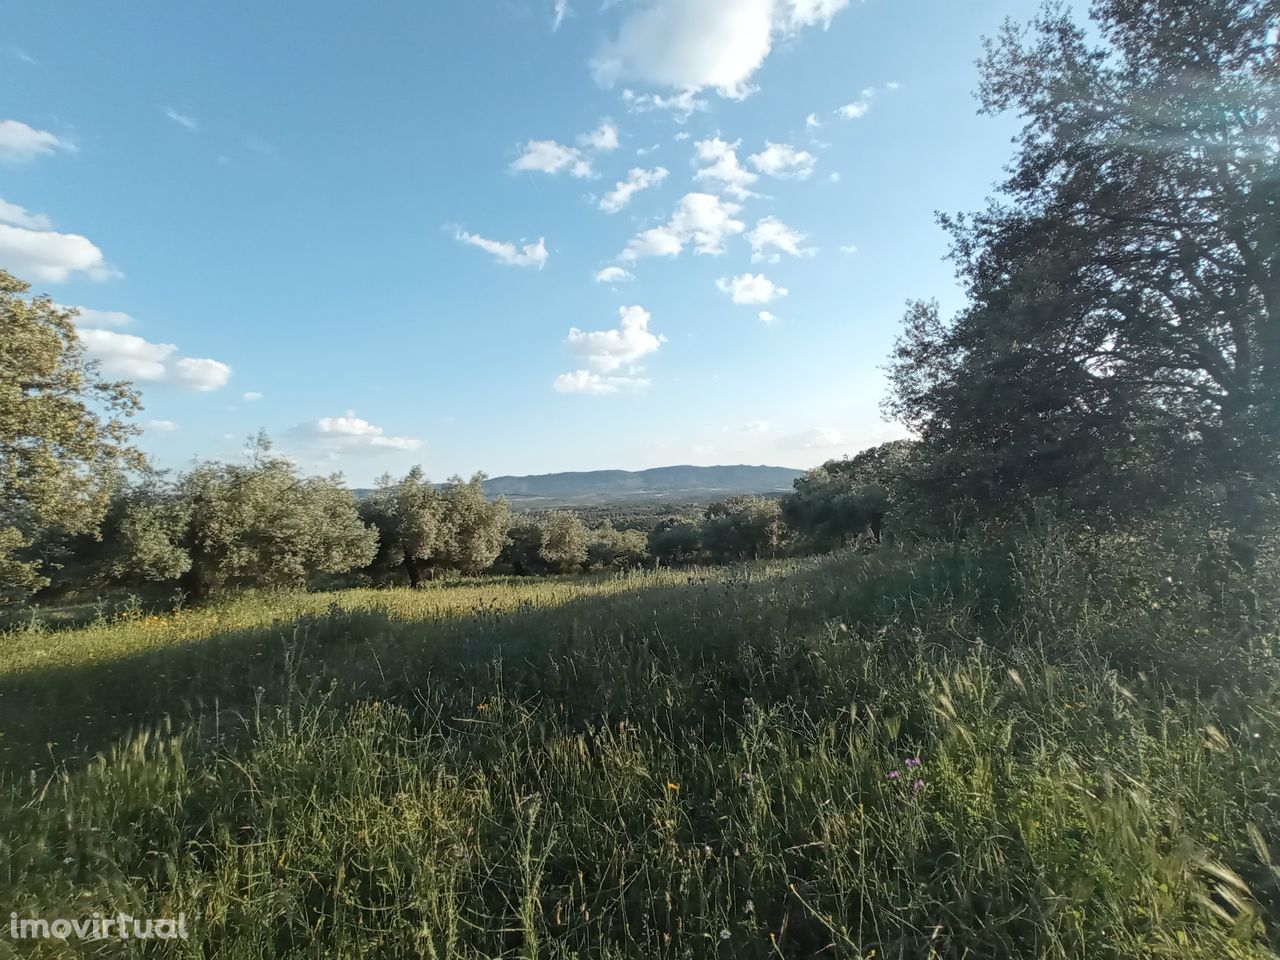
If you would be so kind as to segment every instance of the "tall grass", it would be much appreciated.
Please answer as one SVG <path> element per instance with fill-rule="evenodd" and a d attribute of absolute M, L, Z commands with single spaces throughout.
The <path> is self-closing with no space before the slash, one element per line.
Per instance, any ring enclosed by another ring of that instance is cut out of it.
<path fill-rule="evenodd" d="M 1128 547 L 1087 551 L 1050 533 L 1002 550 L 944 546 L 737 568 L 600 580 L 446 585 L 423 591 L 252 598 L 171 619 L 10 636 L 0 702 L 9 774 L 0 795 L 0 906 L 24 916 L 87 916 L 93 911 L 190 917 L 191 941 L 149 945 L 153 955 L 215 957 L 804 958 L 1275 957 L 1280 878 L 1271 858 L 1280 838 L 1280 688 L 1265 585 L 1244 617 L 1170 558 Z M 67 946 L 7 944 L 56 956 Z"/>

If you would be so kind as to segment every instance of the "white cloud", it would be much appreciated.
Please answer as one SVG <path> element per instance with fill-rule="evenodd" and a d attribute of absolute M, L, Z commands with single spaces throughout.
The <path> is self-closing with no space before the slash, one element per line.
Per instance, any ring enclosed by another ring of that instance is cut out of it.
<path fill-rule="evenodd" d="M 552 140 L 531 141 L 527 142 L 521 155 L 510 165 L 513 171 L 533 171 L 554 174 L 567 170 L 574 178 L 585 179 L 593 176 L 593 170 L 590 162 L 578 148 L 567 146 Z"/>
<path fill-rule="evenodd" d="M 264 399 L 264 394 L 256 391 L 247 391 L 242 394 L 242 400 L 249 402 L 258 401 Z"/>
<path fill-rule="evenodd" d="M 367 448 L 406 451 L 417 450 L 422 446 L 422 441 L 416 438 L 387 435 L 384 429 L 357 416 L 354 410 L 348 410 L 344 415 L 336 417 L 323 417 L 295 428 L 295 434 L 308 438 L 335 453 L 341 449 Z"/>
<path fill-rule="evenodd" d="M 818 118 L 815 113 L 810 113 L 806 119 L 806 127 L 811 129 L 821 127 L 822 123 Z"/>
<path fill-rule="evenodd" d="M 858 99 L 836 109 L 837 115 L 844 119 L 860 119 L 868 113 L 874 99 L 884 92 L 891 92 L 899 89 L 899 83 L 891 82 L 879 88 L 873 87 L 863 89 Z"/>
<path fill-rule="evenodd" d="M 213 391 L 225 385 L 233 373 L 230 366 L 218 360 L 177 356 L 177 345 L 169 343 L 154 343 L 139 336 L 94 328 L 81 328 L 79 334 L 87 355 L 100 363 L 102 371 L 106 376 L 136 381 L 173 384 L 201 392 Z"/>
<path fill-rule="evenodd" d="M 748 187 L 758 180 L 758 176 L 741 166 L 736 154 L 737 142 L 732 143 L 716 138 L 696 142 L 695 146 L 698 161 L 708 165 L 699 169 L 695 175 L 695 179 L 701 181 L 712 181 L 721 185 L 721 189 L 738 199 L 744 199 L 754 196 Z"/>
<path fill-rule="evenodd" d="M 758 319 L 763 323 L 767 325 L 771 325 L 778 322 L 779 318 L 768 310 L 758 312 Z"/>
<path fill-rule="evenodd" d="M 175 432 L 178 428 L 178 424 L 172 420 L 162 419 L 149 420 L 144 424 L 144 428 L 149 431 L 156 432 Z"/>
<path fill-rule="evenodd" d="M 686 244 L 693 244 L 697 253 L 716 255 L 722 253 L 725 238 L 739 234 L 745 229 L 745 224 L 733 218 L 741 209 L 738 204 L 727 202 L 712 194 L 690 193 L 683 197 L 668 223 L 644 231 L 633 238 L 619 257 L 624 261 L 632 261 L 649 256 L 678 256 Z"/>
<path fill-rule="evenodd" d="M 812 248 L 801 247 L 808 235 L 793 229 L 775 217 L 769 216 L 758 221 L 756 227 L 746 235 L 753 252 L 752 263 L 766 262 L 777 263 L 783 253 L 795 257 L 803 257 L 812 256 L 816 251 Z"/>
<path fill-rule="evenodd" d="M 75 310 L 78 314 L 74 321 L 78 328 L 116 328 L 130 325 L 134 323 L 134 317 L 122 311 L 106 311 L 83 307 L 73 307 L 57 304 L 59 310 Z"/>
<path fill-rule="evenodd" d="M 40 156 L 49 155 L 59 150 L 74 151 L 76 147 L 48 131 L 36 129 L 18 120 L 6 119 L 0 121 L 0 161 L 19 163 L 26 162 Z"/>
<path fill-rule="evenodd" d="M 651 170 L 640 168 L 632 168 L 625 180 L 618 181 L 614 189 L 604 196 L 599 203 L 599 209 L 610 214 L 618 212 L 627 206 L 636 193 L 661 183 L 668 175 L 669 171 L 662 167 L 658 167 Z"/>
<path fill-rule="evenodd" d="M 553 384 L 553 389 L 557 392 L 571 394 L 612 394 L 627 390 L 638 389 L 648 386 L 650 382 L 646 379 L 626 376 L 606 376 L 587 370 L 579 370 L 557 376 Z"/>
<path fill-rule="evenodd" d="M 766 141 L 766 150 L 749 157 L 750 162 L 759 172 L 781 179 L 805 179 L 812 175 L 817 158 L 812 154 L 788 144 L 779 144 Z"/>
<path fill-rule="evenodd" d="M 844 119 L 858 119 L 866 115 L 870 107 L 869 100 L 863 99 L 842 106 L 837 109 L 837 113 Z"/>
<path fill-rule="evenodd" d="M 193 132 L 199 129 L 199 124 L 196 119 L 188 115 L 183 114 L 170 107 L 166 107 L 164 113 L 170 120 L 188 130 Z"/>
<path fill-rule="evenodd" d="M 595 275 L 596 282 L 607 283 L 613 283 L 630 281 L 635 279 L 634 275 L 629 271 L 617 265 L 605 267 Z"/>
<path fill-rule="evenodd" d="M 573 352 L 585 358 L 588 365 L 595 372 L 609 374 L 658 350 L 666 338 L 649 331 L 650 314 L 640 306 L 619 307 L 620 324 L 617 329 L 589 332 L 572 327 L 565 341 Z"/>
<path fill-rule="evenodd" d="M 775 40 L 812 25 L 829 23 L 834 14 L 846 6 L 849 0 L 647 0 L 625 18 L 615 38 L 604 45 L 591 64 L 598 82 L 607 86 L 620 78 L 633 78 L 688 94 L 710 88 L 718 91 L 722 96 L 740 99 L 751 91 L 750 79 L 771 52 Z"/>
<path fill-rule="evenodd" d="M 696 91 L 687 90 L 671 96 L 652 94 L 639 95 L 627 88 L 621 95 L 630 112 L 639 114 L 656 111 L 670 111 L 678 123 L 685 123 L 692 114 L 707 109 L 707 101 L 696 96 Z"/>
<path fill-rule="evenodd" d="M 615 150 L 619 145 L 618 129 L 612 121 L 607 119 L 602 121 L 599 127 L 590 133 L 579 136 L 578 141 L 584 147 L 599 152 L 609 152 Z"/>
<path fill-rule="evenodd" d="M 549 257 L 543 237 L 535 243 L 527 243 L 519 247 L 513 243 L 490 240 L 480 236 L 460 230 L 455 235 L 460 242 L 475 246 L 495 256 L 502 263 L 521 267 L 534 266 L 540 269 L 545 265 Z"/>
<path fill-rule="evenodd" d="M 843 436 L 839 430 L 829 427 L 812 427 L 780 438 L 777 443 L 779 448 L 793 450 L 824 449 L 837 446 L 843 441 Z"/>
<path fill-rule="evenodd" d="M 855 245 L 850 244 L 848 245 L 843 245 L 839 248 L 842 254 L 853 255 L 859 253 L 859 248 Z"/>
<path fill-rule="evenodd" d="M 787 289 L 777 286 L 762 274 L 752 274 L 748 273 L 732 278 L 719 278 L 716 285 L 723 292 L 730 295 L 734 303 L 744 305 L 769 303 L 776 299 L 787 296 Z"/>
<path fill-rule="evenodd" d="M 83 274 L 92 279 L 102 279 L 120 275 L 107 265 L 99 248 L 82 235 L 55 232 L 47 216 L 32 213 L 17 205 L 0 201 L 0 263 L 13 273 L 26 279 L 44 282 L 64 282 L 74 274 Z"/>
<path fill-rule="evenodd" d="M 582 148 L 565 145 L 555 140 L 531 140 L 526 143 L 521 154 L 510 166 L 513 171 L 528 171 L 541 172 L 554 175 L 566 171 L 572 176 L 579 179 L 587 179 L 595 176 L 591 161 L 584 151 L 607 152 L 617 149 L 619 143 L 617 126 L 610 120 L 606 119 L 592 132 L 580 135 L 577 139 Z"/>
<path fill-rule="evenodd" d="M 567 0 L 555 0 L 553 12 L 553 31 L 558 30 L 569 12 L 569 9 Z"/>
<path fill-rule="evenodd" d="M 832 171 L 828 176 L 828 180 L 832 183 L 839 183 L 841 180 L 841 176 L 839 172 Z"/>
<path fill-rule="evenodd" d="M 44 214 L 32 213 L 22 206 L 0 199 L 0 223 L 2 223 L 33 230 L 51 230 L 52 224 L 49 218 Z"/>

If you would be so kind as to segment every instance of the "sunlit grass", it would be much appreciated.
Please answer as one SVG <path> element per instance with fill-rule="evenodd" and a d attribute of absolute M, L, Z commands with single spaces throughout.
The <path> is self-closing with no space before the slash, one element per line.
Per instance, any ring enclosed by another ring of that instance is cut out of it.
<path fill-rule="evenodd" d="M 200 611 L 14 636 L 0 698 L 10 775 L 0 795 L 0 901 L 23 916 L 78 916 L 97 911 L 191 918 L 192 942 L 152 946 L 153 955 L 202 957 L 845 958 L 1274 958 L 1280 839 L 1280 718 L 1273 636 L 1241 636 L 1199 595 L 1134 601 L 1134 584 L 1166 577 L 1071 554 L 1059 543 L 1032 543 L 1011 558 L 955 547 L 609 579 L 453 582 L 424 590 L 247 597 Z"/>

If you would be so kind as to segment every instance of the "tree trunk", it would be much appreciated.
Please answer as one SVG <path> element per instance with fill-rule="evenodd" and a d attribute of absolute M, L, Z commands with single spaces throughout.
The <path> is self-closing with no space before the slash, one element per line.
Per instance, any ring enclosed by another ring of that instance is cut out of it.
<path fill-rule="evenodd" d="M 411 588 L 416 589 L 420 586 L 421 580 L 421 570 L 417 558 L 406 555 L 402 564 L 409 578 Z"/>

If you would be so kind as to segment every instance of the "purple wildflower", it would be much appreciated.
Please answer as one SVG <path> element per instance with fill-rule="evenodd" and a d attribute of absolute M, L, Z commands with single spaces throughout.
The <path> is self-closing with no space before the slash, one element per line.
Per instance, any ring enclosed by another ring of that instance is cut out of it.
<path fill-rule="evenodd" d="M 914 786 L 914 790 L 918 791 L 923 789 L 925 785 L 924 779 L 916 779 Z"/>
<path fill-rule="evenodd" d="M 896 769 L 891 771 L 888 775 L 890 779 L 898 779 L 900 776 L 900 771 Z"/>
<path fill-rule="evenodd" d="M 913 757 L 905 759 L 905 763 L 908 768 L 916 768 L 921 766 L 921 760 L 917 757 Z"/>

